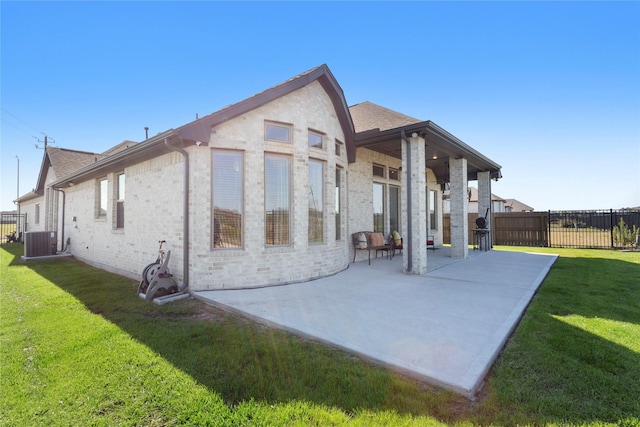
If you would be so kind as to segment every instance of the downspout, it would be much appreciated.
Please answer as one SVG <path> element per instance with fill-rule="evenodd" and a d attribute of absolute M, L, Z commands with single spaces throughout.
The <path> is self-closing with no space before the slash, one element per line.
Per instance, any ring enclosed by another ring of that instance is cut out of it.
<path fill-rule="evenodd" d="M 407 178 L 406 181 L 407 203 L 407 235 L 408 239 L 406 248 L 407 252 L 407 272 L 411 272 L 412 270 L 412 214 L 411 169 L 411 149 L 410 142 L 406 136 L 405 131 L 401 130 L 401 139 L 406 143 L 406 174 Z"/>
<path fill-rule="evenodd" d="M 62 200 L 62 204 L 61 235 L 61 247 L 60 252 L 64 252 L 64 244 L 65 240 L 64 239 L 65 221 L 66 199 L 66 193 L 62 189 L 53 187 L 53 189 L 62 193 L 63 197 Z"/>
<path fill-rule="evenodd" d="M 180 289 L 182 291 L 188 289 L 189 277 L 189 244 L 190 246 L 189 237 L 189 160 L 188 153 L 182 148 L 171 145 L 167 136 L 164 140 L 166 147 L 172 151 L 178 152 L 182 154 L 184 159 L 184 165 L 183 212 L 183 233 L 184 237 L 183 244 L 183 280 L 184 282 Z"/>

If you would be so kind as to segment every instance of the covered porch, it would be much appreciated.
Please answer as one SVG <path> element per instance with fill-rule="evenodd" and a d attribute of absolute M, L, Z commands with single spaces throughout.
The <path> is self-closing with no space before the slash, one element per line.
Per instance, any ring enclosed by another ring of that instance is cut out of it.
<path fill-rule="evenodd" d="M 487 212 L 485 229 L 491 230 L 491 180 L 501 179 L 501 166 L 486 157 L 431 121 L 418 121 L 405 116 L 399 117 L 407 124 L 388 128 L 401 122 L 395 114 L 399 114 L 386 109 L 384 118 L 393 117 L 389 122 L 381 121 L 381 127 L 358 132 L 355 136 L 356 147 L 371 150 L 401 160 L 401 220 L 404 244 L 403 259 L 403 271 L 409 274 L 424 274 L 430 270 L 428 258 L 432 257 L 432 252 L 428 252 L 426 237 L 432 232 L 427 228 L 429 213 L 426 190 L 428 169 L 436 176 L 437 184 L 443 188 L 447 184 L 450 191 L 451 215 L 451 240 L 450 257 L 464 259 L 469 256 L 469 228 L 474 229 L 476 224 L 468 224 L 468 181 L 477 181 L 479 197 L 479 212 Z M 490 233 L 483 233 L 485 248 L 490 249 L 492 245 Z M 373 104 L 363 106 L 368 110 L 383 109 Z M 354 119 L 357 124 L 358 111 L 351 110 L 356 113 Z M 376 116 L 367 111 L 368 117 Z"/>

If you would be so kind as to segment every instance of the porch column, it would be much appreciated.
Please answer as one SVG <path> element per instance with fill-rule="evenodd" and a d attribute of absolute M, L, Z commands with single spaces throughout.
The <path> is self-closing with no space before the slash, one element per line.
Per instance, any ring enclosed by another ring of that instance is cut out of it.
<path fill-rule="evenodd" d="M 478 217 L 484 217 L 486 214 L 486 226 L 490 231 L 488 234 L 486 242 L 488 249 L 492 249 L 492 236 L 493 232 L 492 221 L 492 205 L 490 171 L 485 172 L 478 172 Z M 471 224 L 474 229 L 476 224 Z M 487 215 L 487 209 L 489 210 Z"/>
<path fill-rule="evenodd" d="M 403 140 L 401 144 L 402 148 L 402 229 L 404 234 L 403 251 L 403 271 L 408 274 L 425 274 L 427 270 L 427 248 L 426 244 L 427 228 L 426 183 L 425 148 L 425 140 L 415 132 L 408 138 Z"/>
<path fill-rule="evenodd" d="M 468 232 L 469 228 L 468 219 L 468 209 L 467 160 L 463 158 L 457 159 L 449 158 L 450 174 L 450 203 L 451 241 L 451 256 L 457 258 L 468 258 Z"/>

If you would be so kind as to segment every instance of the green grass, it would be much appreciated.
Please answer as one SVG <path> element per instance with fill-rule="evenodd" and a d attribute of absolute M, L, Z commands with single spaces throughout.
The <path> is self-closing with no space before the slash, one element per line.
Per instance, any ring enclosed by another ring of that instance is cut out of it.
<path fill-rule="evenodd" d="M 588 250 L 530 249 L 562 254 L 491 372 L 487 385 L 475 402 L 408 379 L 337 350 L 238 318 L 189 299 L 159 307 L 135 297 L 137 283 L 87 266 L 71 259 L 23 263 L 19 259 L 24 247 L 16 244 L 0 248 L 0 425 L 421 425 L 459 424 L 480 425 L 548 424 L 599 425 L 610 423 L 640 426 L 640 253 Z"/>

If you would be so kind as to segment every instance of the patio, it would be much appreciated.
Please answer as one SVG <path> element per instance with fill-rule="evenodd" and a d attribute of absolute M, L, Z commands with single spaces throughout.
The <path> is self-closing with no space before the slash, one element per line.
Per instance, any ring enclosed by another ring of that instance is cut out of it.
<path fill-rule="evenodd" d="M 332 276 L 304 283 L 240 290 L 196 291 L 195 296 L 215 305 L 235 312 L 272 327 L 278 328 L 343 349 L 407 375 L 439 385 L 472 398 L 483 383 L 483 379 L 514 329 L 532 298 L 557 258 L 553 256 L 492 250 L 488 252 L 470 251 L 467 260 L 451 258 L 449 246 L 428 251 L 428 272 L 424 275 L 407 275 L 402 273 L 402 255 L 390 260 L 383 258 L 351 264 L 347 270 Z"/>

